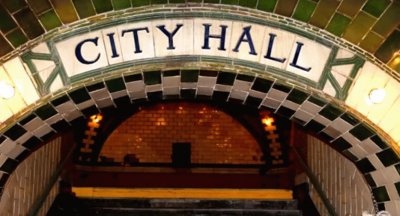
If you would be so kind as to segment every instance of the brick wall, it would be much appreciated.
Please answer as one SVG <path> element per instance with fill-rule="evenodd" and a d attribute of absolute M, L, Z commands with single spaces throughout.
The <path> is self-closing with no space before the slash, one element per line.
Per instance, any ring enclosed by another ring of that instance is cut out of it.
<path fill-rule="evenodd" d="M 142 109 L 139 113 L 132 116 L 120 125 L 109 137 L 105 143 L 100 154 L 102 156 L 111 157 L 118 162 L 122 162 L 125 154 L 135 154 L 140 162 L 148 162 L 167 163 L 171 162 L 172 147 L 172 143 L 177 142 L 191 142 L 192 154 L 191 159 L 192 163 L 217 163 L 240 164 L 258 164 L 263 163 L 262 159 L 262 153 L 258 144 L 249 132 L 237 121 L 230 116 L 218 109 L 209 105 L 188 103 L 165 103 Z"/>
<path fill-rule="evenodd" d="M 27 215 L 32 206 L 42 193 L 48 184 L 51 177 L 54 173 L 60 161 L 61 138 L 57 138 L 44 146 L 31 155 L 19 165 L 9 178 L 5 186 L 0 202 L 0 207 L 1 211 L 0 215 L 5 216 L 10 215 L 11 216 Z M 54 186 L 41 208 L 38 215 L 46 215 L 46 214 L 58 192 L 58 187 Z"/>
<path fill-rule="evenodd" d="M 317 177 L 329 200 L 335 209 L 338 215 L 362 215 L 362 211 L 374 212 L 373 205 L 369 188 L 363 177 L 354 164 L 326 144 L 315 138 L 309 135 L 307 139 L 308 147 L 308 163 L 310 168 Z M 322 216 L 329 215 L 325 209 L 321 199 L 319 199 L 318 195 L 313 187 L 311 191 L 311 196 L 319 211 Z"/>

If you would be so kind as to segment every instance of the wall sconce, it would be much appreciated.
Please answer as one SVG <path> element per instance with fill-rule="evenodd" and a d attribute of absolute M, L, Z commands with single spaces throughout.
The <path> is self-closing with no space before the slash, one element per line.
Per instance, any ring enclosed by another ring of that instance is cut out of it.
<path fill-rule="evenodd" d="M 368 97 L 369 101 L 373 104 L 377 104 L 382 103 L 385 97 L 386 93 L 384 89 L 382 88 L 374 88 L 369 92 Z"/>
<path fill-rule="evenodd" d="M 9 99 L 13 97 L 15 94 L 15 90 L 13 86 L 9 84 L 4 81 L 0 81 L 0 96 L 5 99 Z"/>

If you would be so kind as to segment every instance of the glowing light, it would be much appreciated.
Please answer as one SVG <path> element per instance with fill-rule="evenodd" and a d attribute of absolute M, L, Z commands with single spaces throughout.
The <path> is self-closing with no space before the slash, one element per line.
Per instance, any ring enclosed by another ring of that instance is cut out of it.
<path fill-rule="evenodd" d="M 99 123 L 103 118 L 104 117 L 100 114 L 95 114 L 97 115 L 93 115 L 89 118 L 93 121 L 91 122 Z"/>
<path fill-rule="evenodd" d="M 12 98 L 15 94 L 15 92 L 14 87 L 7 83 L 3 81 L 0 81 L 0 96 L 5 99 L 9 99 Z"/>
<path fill-rule="evenodd" d="M 274 121 L 275 120 L 271 117 L 265 117 L 261 120 L 263 124 L 267 126 L 271 126 Z"/>
<path fill-rule="evenodd" d="M 369 101 L 374 104 L 377 104 L 382 103 L 385 97 L 386 93 L 384 89 L 382 88 L 376 88 L 371 90 L 368 96 Z"/>

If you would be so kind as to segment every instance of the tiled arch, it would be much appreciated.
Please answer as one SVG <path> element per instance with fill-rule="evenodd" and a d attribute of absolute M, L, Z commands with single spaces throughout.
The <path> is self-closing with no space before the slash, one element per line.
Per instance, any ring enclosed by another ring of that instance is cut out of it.
<path fill-rule="evenodd" d="M 50 136 L 69 127 L 73 121 L 99 112 L 104 108 L 111 106 L 117 107 L 127 103 L 134 103 L 138 101 L 147 101 L 173 99 L 209 99 L 221 101 L 234 101 L 248 105 L 269 108 L 279 114 L 297 122 L 306 128 L 318 134 L 334 148 L 352 161 L 364 175 L 366 180 L 372 189 L 372 193 L 379 204 L 380 209 L 393 208 L 400 199 L 400 161 L 396 153 L 391 149 L 382 136 L 376 133 L 368 123 L 364 122 L 350 110 L 335 103 L 329 98 L 319 94 L 279 79 L 250 72 L 218 71 L 207 69 L 178 69 L 163 71 L 139 71 L 127 73 L 120 73 L 112 78 L 98 77 L 91 83 L 65 91 L 48 101 L 43 101 L 43 105 L 18 120 L 0 136 L 0 157 L 1 187 L 3 187 L 9 175 L 23 158 L 33 149 Z"/>

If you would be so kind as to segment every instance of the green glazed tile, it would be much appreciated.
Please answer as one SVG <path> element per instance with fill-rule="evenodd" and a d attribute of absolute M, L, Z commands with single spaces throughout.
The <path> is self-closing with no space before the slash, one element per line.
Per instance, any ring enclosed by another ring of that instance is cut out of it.
<path fill-rule="evenodd" d="M 371 31 L 366 36 L 362 41 L 360 44 L 361 47 L 367 51 L 368 51 L 371 53 L 375 53 L 375 52 L 379 47 L 382 42 L 383 42 L 384 38 L 383 38 L 377 34 Z"/>
<path fill-rule="evenodd" d="M 93 3 L 96 11 L 97 13 L 101 13 L 113 10 L 112 3 L 111 5 L 111 0 L 92 0 Z"/>
<path fill-rule="evenodd" d="M 14 21 L 5 9 L 0 5 L 0 29 L 3 33 L 7 32 L 12 29 L 18 26 L 16 24 Z"/>
<path fill-rule="evenodd" d="M 257 8 L 260 10 L 266 11 L 269 12 L 273 12 L 277 2 L 277 0 L 259 0 Z"/>
<path fill-rule="evenodd" d="M 340 12 L 350 17 L 354 17 L 359 11 L 366 1 L 367 0 L 343 0 L 338 9 L 338 12 Z"/>
<path fill-rule="evenodd" d="M 15 18 L 27 36 L 31 39 L 32 39 L 44 33 L 44 31 L 42 27 L 34 15 L 28 8 L 25 9 L 21 10 L 14 15 Z"/>
<path fill-rule="evenodd" d="M 169 2 L 166 0 L 151 0 L 151 4 L 166 4 Z"/>
<path fill-rule="evenodd" d="M 92 3 L 91 0 L 73 0 L 73 4 L 74 4 L 78 14 L 81 19 L 95 15 L 96 13 L 95 11 Z"/>
<path fill-rule="evenodd" d="M 344 112 L 339 109 L 339 108 L 330 104 L 329 104 L 323 108 L 319 113 L 319 114 L 332 121 L 336 119 L 338 117 Z"/>
<path fill-rule="evenodd" d="M 337 36 L 341 36 L 342 34 L 345 30 L 348 25 L 351 21 L 349 18 L 338 13 L 336 13 L 333 17 L 331 21 L 329 23 L 326 29 Z"/>
<path fill-rule="evenodd" d="M 123 90 L 125 89 L 125 85 L 124 82 L 122 78 L 118 78 L 114 79 L 105 81 L 108 89 L 109 89 L 110 92 L 114 92 Z"/>
<path fill-rule="evenodd" d="M 316 3 L 312 1 L 308 0 L 299 0 L 299 1 L 295 10 L 293 17 L 294 18 L 301 21 L 308 22 L 316 6 Z"/>
<path fill-rule="evenodd" d="M 386 40 L 380 47 L 376 53 L 376 55 L 378 58 L 384 62 L 388 62 L 396 51 L 400 50 L 400 39 L 399 41 L 400 35 L 400 30 L 394 30 Z"/>
<path fill-rule="evenodd" d="M 394 164 L 399 162 L 399 158 L 395 152 L 390 148 L 387 149 L 376 154 L 379 159 L 385 167 L 387 167 Z"/>
<path fill-rule="evenodd" d="M 68 93 L 73 101 L 77 104 L 78 104 L 91 99 L 90 95 L 89 94 L 84 87 L 79 89 L 75 90 L 72 92 Z"/>
<path fill-rule="evenodd" d="M 390 0 L 368 0 L 367 2 L 362 9 L 364 11 L 376 17 L 379 17 L 387 7 L 388 7 L 391 2 Z"/>
<path fill-rule="evenodd" d="M 2 1 L 1 1 L 6 9 L 10 12 L 12 13 L 21 9 L 27 6 L 26 2 L 23 0 L 4 0 Z"/>
<path fill-rule="evenodd" d="M 291 16 L 296 5 L 298 0 L 279 0 L 275 10 L 275 14 L 276 13 L 286 16 L 290 17 Z"/>
<path fill-rule="evenodd" d="M 181 82 L 196 82 L 198 81 L 199 71 L 200 70 L 182 70 L 181 73 Z"/>
<path fill-rule="evenodd" d="M 220 3 L 220 0 L 204 0 L 204 3 L 216 3 L 216 4 Z"/>
<path fill-rule="evenodd" d="M 239 0 L 221 0 L 221 4 L 225 4 L 238 5 Z"/>
<path fill-rule="evenodd" d="M 376 170 L 376 169 L 367 158 L 363 158 L 365 159 L 362 159 L 356 162 L 356 165 L 361 172 L 364 173 L 372 172 L 372 171 Z"/>
<path fill-rule="evenodd" d="M 233 84 L 235 80 L 236 74 L 234 73 L 230 73 L 222 72 L 218 74 L 217 83 L 218 84 L 229 85 L 233 85 Z"/>
<path fill-rule="evenodd" d="M 395 2 L 388 8 L 374 26 L 373 31 L 385 37 L 389 35 L 399 24 L 400 26 L 400 2 Z"/>
<path fill-rule="evenodd" d="M 17 28 L 19 29 L 14 30 L 8 34 L 7 33 L 6 37 L 11 43 L 15 48 L 19 46 L 28 41 L 27 37 L 25 36 L 21 30 L 21 29 Z"/>
<path fill-rule="evenodd" d="M 12 51 L 13 49 L 9 43 L 8 43 L 2 35 L 0 35 L 0 56 L 3 56 L 8 53 Z"/>
<path fill-rule="evenodd" d="M 375 198 L 377 202 L 382 202 L 389 201 L 390 199 L 385 186 L 380 186 L 382 187 L 378 187 L 373 189 L 372 190 L 374 197 Z"/>
<path fill-rule="evenodd" d="M 27 0 L 28 3 L 32 9 L 35 13 L 36 14 L 41 14 L 43 12 L 48 10 L 52 8 L 52 7 L 49 1 L 47 0 Z"/>
<path fill-rule="evenodd" d="M 132 7 L 138 7 L 146 5 L 149 5 L 150 4 L 150 0 L 143 0 L 139 1 L 135 0 L 132 0 Z"/>
<path fill-rule="evenodd" d="M 241 6 L 252 8 L 255 8 L 257 4 L 257 0 L 240 0 L 239 3 L 240 7 Z"/>
<path fill-rule="evenodd" d="M 344 38 L 355 44 L 357 44 L 361 39 L 368 31 L 372 26 L 376 20 L 376 19 L 367 14 L 363 12 L 360 12 L 350 24 L 346 30 L 343 35 Z"/>
<path fill-rule="evenodd" d="M 72 1 L 68 0 L 49 0 L 52 2 L 53 6 L 62 22 L 65 23 L 70 23 L 79 19 L 75 11 L 75 9 L 72 3 Z"/>
<path fill-rule="evenodd" d="M 40 20 L 43 25 L 46 29 L 46 30 L 50 30 L 57 27 L 61 26 L 62 24 L 55 12 L 54 10 L 51 10 L 47 12 L 39 17 Z"/>
<path fill-rule="evenodd" d="M 131 1 L 129 0 L 112 0 L 112 4 L 115 11 L 116 10 L 125 9 L 131 7 Z"/>
<path fill-rule="evenodd" d="M 194 2 L 201 3 L 203 1 L 201 0 L 186 0 L 189 2 Z"/>
<path fill-rule="evenodd" d="M 339 5 L 339 1 L 333 0 L 328 0 L 324 1 L 321 1 L 317 6 L 310 20 L 310 23 L 316 26 L 321 28 L 325 28 L 332 16 L 335 12 L 338 5 Z"/>

